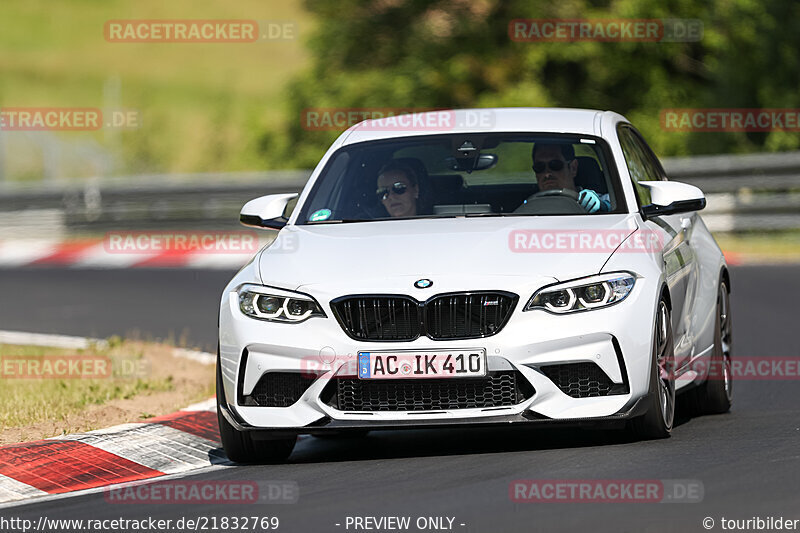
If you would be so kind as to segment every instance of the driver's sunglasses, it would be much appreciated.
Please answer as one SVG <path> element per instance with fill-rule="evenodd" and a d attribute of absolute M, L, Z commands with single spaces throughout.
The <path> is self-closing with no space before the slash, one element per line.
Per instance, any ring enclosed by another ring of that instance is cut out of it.
<path fill-rule="evenodd" d="M 377 197 L 381 200 L 386 200 L 392 192 L 396 195 L 402 195 L 408 190 L 408 185 L 402 182 L 396 182 L 390 187 L 377 188 L 376 193 Z"/>
<path fill-rule="evenodd" d="M 543 161 L 538 161 L 533 163 L 532 169 L 537 173 L 541 173 L 545 171 L 548 166 L 551 171 L 556 172 L 561 171 L 565 166 L 567 162 L 562 160 L 554 159 L 555 160 Z"/>

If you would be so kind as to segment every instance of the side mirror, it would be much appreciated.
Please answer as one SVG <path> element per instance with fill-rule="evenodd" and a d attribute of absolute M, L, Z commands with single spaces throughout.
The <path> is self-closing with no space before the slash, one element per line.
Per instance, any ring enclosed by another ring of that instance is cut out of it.
<path fill-rule="evenodd" d="M 240 223 L 245 226 L 259 228 L 266 228 L 279 230 L 286 225 L 287 220 L 283 215 L 287 204 L 294 198 L 298 196 L 298 193 L 291 193 L 287 194 L 276 194 L 259 197 L 248 202 L 243 206 L 240 212 Z"/>
<path fill-rule="evenodd" d="M 695 186 L 679 182 L 657 181 L 640 181 L 639 185 L 649 189 L 652 203 L 642 207 L 642 214 L 647 219 L 655 216 L 682 213 L 702 210 L 706 205 L 706 200 L 701 190 Z"/>

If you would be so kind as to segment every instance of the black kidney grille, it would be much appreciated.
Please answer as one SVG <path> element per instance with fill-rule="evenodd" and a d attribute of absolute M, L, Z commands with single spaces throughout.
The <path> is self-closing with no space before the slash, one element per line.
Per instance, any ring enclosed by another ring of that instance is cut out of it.
<path fill-rule="evenodd" d="M 428 336 L 433 339 L 456 339 L 482 337 L 493 335 L 501 329 L 507 320 L 517 298 L 508 295 L 493 293 L 480 293 L 478 294 L 460 294 L 441 296 L 433 299 L 425 305 L 425 323 Z"/>
<path fill-rule="evenodd" d="M 267 372 L 259 379 L 251 394 L 244 397 L 242 405 L 249 406 L 272 407 L 288 407 L 296 403 L 299 399 L 317 378 L 317 374 L 311 373 L 289 372 Z"/>
<path fill-rule="evenodd" d="M 353 296 L 340 298 L 331 303 L 335 316 L 349 336 L 358 340 L 391 341 L 408 341 L 424 335 L 436 340 L 444 340 L 478 338 L 493 335 L 500 331 L 507 321 L 517 301 L 517 296 L 510 293 L 490 292 L 439 295 L 422 304 L 406 296 Z"/>
<path fill-rule="evenodd" d="M 533 395 L 534 391 L 530 383 L 516 371 L 489 372 L 488 377 L 477 379 L 456 378 L 438 379 L 412 379 L 364 380 L 349 378 L 335 378 L 326 388 L 336 387 L 335 394 L 322 394 L 329 397 L 328 404 L 341 411 L 430 411 L 456 409 L 501 407 L 516 405 Z"/>
<path fill-rule="evenodd" d="M 419 318 L 417 302 L 410 298 L 392 297 L 354 297 L 341 300 L 333 304 L 334 311 L 342 326 L 351 337 L 366 340 L 413 340 L 419 336 Z"/>
<path fill-rule="evenodd" d="M 590 362 L 559 364 L 541 366 L 540 370 L 566 394 L 574 398 L 581 398 L 605 396 L 613 394 L 617 391 L 612 391 L 614 384 L 598 365 Z"/>

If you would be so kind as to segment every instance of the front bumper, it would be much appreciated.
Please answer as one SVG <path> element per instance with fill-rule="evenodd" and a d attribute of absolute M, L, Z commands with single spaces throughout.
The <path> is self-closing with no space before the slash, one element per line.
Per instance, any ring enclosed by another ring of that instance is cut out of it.
<path fill-rule="evenodd" d="M 525 312 L 521 311 L 530 295 L 548 281 L 542 279 L 519 285 L 519 279 L 487 278 L 485 289 L 509 291 L 519 295 L 519 301 L 503 329 L 497 334 L 479 339 L 436 341 L 423 337 L 407 342 L 368 342 L 351 339 L 335 319 L 329 301 L 343 295 L 342 289 L 315 287 L 305 291 L 320 303 L 328 318 L 312 318 L 295 325 L 254 320 L 241 313 L 233 287 L 242 282 L 251 282 L 240 273 L 230 284 L 220 304 L 220 362 L 227 413 L 235 426 L 305 433 L 322 428 L 360 428 L 423 427 L 480 423 L 563 422 L 595 420 L 612 421 L 627 413 L 648 393 L 654 317 L 660 284 L 641 279 L 623 302 L 606 308 L 565 315 L 555 315 L 540 310 Z M 432 411 L 397 411 L 357 412 L 341 411 L 325 403 L 320 397 L 326 384 L 349 361 L 354 361 L 359 351 L 406 350 L 464 350 L 477 348 L 485 350 L 489 370 L 511 369 L 520 373 L 535 390 L 533 396 L 518 404 L 499 408 L 453 409 Z M 626 393 L 605 396 L 576 398 L 566 394 L 540 370 L 543 365 L 592 362 L 616 385 L 626 384 Z M 322 374 L 290 407 L 243 406 L 242 398 L 251 393 L 263 375 L 270 371 L 293 372 L 318 372 Z M 381 293 L 380 287 L 361 287 L 363 293 Z M 448 286 L 440 289 L 446 293 L 459 288 Z"/>

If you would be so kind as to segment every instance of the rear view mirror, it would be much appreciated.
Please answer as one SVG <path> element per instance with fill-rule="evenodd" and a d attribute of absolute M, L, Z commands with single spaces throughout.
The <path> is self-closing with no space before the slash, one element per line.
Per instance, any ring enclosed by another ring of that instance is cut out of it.
<path fill-rule="evenodd" d="M 666 215 L 703 210 L 706 205 L 706 200 L 701 190 L 695 186 L 679 182 L 657 181 L 640 181 L 639 185 L 647 188 L 650 192 L 652 204 L 642 206 L 642 214 L 646 218 L 662 215 Z"/>
<path fill-rule="evenodd" d="M 495 154 L 480 154 L 477 158 L 470 158 L 458 159 L 454 157 L 448 157 L 446 160 L 446 165 L 450 170 L 471 172 L 474 170 L 485 170 L 494 167 L 497 163 L 499 157 Z"/>
<path fill-rule="evenodd" d="M 274 229 L 279 230 L 285 226 L 288 220 L 283 216 L 286 206 L 290 201 L 298 196 L 298 193 L 290 193 L 286 194 L 276 194 L 259 197 L 246 203 L 242 208 L 240 212 L 240 220 L 241 224 L 249 227 Z"/>

